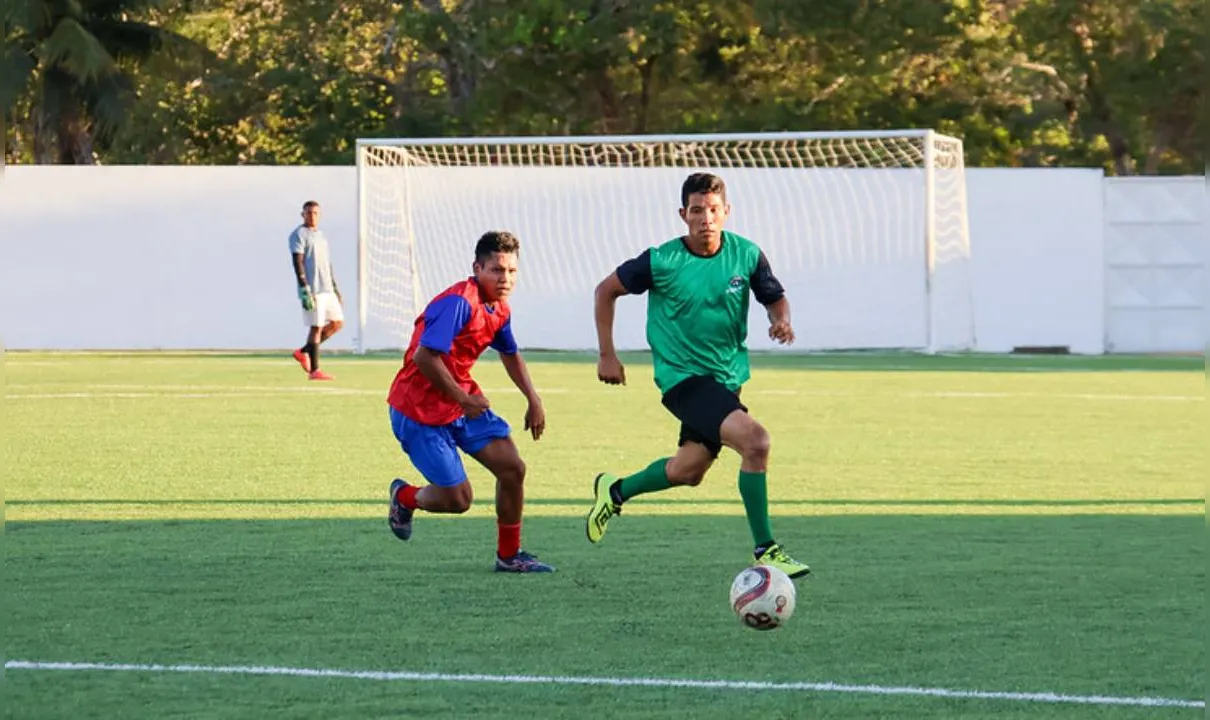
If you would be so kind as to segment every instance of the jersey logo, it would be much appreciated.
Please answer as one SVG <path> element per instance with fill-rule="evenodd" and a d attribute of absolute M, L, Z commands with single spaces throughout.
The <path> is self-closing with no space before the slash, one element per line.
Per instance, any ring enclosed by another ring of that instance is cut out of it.
<path fill-rule="evenodd" d="M 738 293 L 743 291 L 743 279 L 739 276 L 734 276 L 730 279 L 729 284 L 728 293 Z"/>

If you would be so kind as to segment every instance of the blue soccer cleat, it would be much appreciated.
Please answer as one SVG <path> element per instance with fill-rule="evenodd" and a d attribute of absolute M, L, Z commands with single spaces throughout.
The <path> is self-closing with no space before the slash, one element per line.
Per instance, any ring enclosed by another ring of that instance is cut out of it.
<path fill-rule="evenodd" d="M 555 571 L 554 567 L 546 563 L 539 561 L 537 557 L 521 549 L 513 556 L 507 559 L 497 556 L 495 566 L 495 572 L 526 573 L 550 573 Z"/>
<path fill-rule="evenodd" d="M 406 541 L 410 538 L 412 531 L 412 525 L 414 510 L 402 506 L 397 499 L 398 491 L 408 484 L 401 479 L 395 479 L 390 486 L 390 507 L 388 519 L 391 530 L 398 539 Z"/>

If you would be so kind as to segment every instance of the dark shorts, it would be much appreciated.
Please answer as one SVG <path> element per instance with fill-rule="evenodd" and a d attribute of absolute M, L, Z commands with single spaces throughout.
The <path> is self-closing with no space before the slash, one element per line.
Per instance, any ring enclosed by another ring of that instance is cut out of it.
<path fill-rule="evenodd" d="M 747 412 L 748 408 L 740 402 L 739 395 L 729 390 L 726 386 L 709 376 L 694 376 L 679 383 L 663 394 L 662 403 L 681 423 L 678 446 L 692 441 L 706 447 L 713 457 L 717 457 L 722 447 L 720 435 L 721 425 L 727 416 L 736 410 Z"/>

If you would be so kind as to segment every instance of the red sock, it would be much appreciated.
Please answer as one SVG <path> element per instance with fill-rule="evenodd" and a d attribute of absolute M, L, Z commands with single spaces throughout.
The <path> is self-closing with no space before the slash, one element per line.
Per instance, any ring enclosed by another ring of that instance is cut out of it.
<path fill-rule="evenodd" d="M 520 542 L 521 524 L 506 524 L 498 523 L 498 553 L 501 558 L 510 558 L 516 555 L 520 548 Z"/>
<path fill-rule="evenodd" d="M 410 485 L 405 485 L 396 492 L 396 500 L 404 507 L 410 509 L 417 509 L 416 494 L 420 488 Z"/>

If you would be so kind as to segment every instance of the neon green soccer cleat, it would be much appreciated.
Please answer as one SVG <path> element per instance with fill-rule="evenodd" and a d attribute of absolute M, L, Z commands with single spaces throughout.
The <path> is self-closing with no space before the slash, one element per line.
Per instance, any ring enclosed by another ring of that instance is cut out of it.
<path fill-rule="evenodd" d="M 586 519 L 586 532 L 588 539 L 591 543 L 599 543 L 605 533 L 609 520 L 615 515 L 621 513 L 621 505 L 614 503 L 611 497 L 609 489 L 612 484 L 617 481 L 616 477 L 607 473 L 601 473 L 594 479 L 594 504 Z"/>
<path fill-rule="evenodd" d="M 810 571 L 809 567 L 805 564 L 797 561 L 787 554 L 777 543 L 771 545 L 756 557 L 756 563 L 776 568 L 780 570 L 793 579 L 799 578 L 808 575 Z"/>

